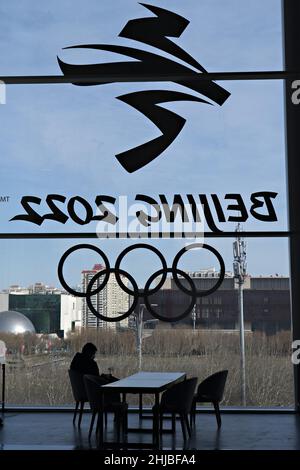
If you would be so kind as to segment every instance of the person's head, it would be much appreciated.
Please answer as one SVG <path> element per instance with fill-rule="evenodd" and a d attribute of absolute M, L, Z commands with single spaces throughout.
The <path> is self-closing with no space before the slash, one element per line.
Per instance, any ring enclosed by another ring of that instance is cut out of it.
<path fill-rule="evenodd" d="M 83 347 L 82 349 L 82 353 L 87 356 L 91 358 L 94 358 L 97 351 L 97 347 L 92 343 L 86 343 Z"/>

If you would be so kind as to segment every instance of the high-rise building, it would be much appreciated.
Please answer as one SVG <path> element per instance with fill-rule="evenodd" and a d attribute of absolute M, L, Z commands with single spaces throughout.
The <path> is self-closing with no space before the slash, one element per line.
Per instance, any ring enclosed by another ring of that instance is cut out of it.
<path fill-rule="evenodd" d="M 106 311 L 105 315 L 110 317 L 114 317 L 118 316 L 123 313 L 127 312 L 129 308 L 131 299 L 129 295 L 118 285 L 115 275 L 111 274 L 107 284 L 106 291 Z M 128 317 L 124 320 L 118 322 L 119 326 L 124 327 L 128 327 Z M 128 284 L 128 279 L 124 276 L 120 275 L 121 279 L 125 286 L 129 285 Z M 110 326 L 116 327 L 117 323 L 109 323 Z"/>
<path fill-rule="evenodd" d="M 85 298 L 83 298 L 82 303 L 82 324 L 83 328 L 101 328 L 104 326 L 103 321 L 98 318 L 92 313 L 88 307 L 87 302 Z M 97 264 L 92 269 L 88 270 L 82 270 L 82 291 L 86 293 L 88 285 L 94 276 L 100 271 L 104 269 L 104 266 Z M 103 314 L 105 307 L 105 301 L 104 290 L 101 290 L 100 292 L 92 296 L 91 300 L 94 307 L 99 313 Z M 93 286 L 93 291 L 100 286 L 101 282 L 103 282 L 103 277 L 99 277 Z"/>
<path fill-rule="evenodd" d="M 107 284 L 101 291 L 96 294 L 91 296 L 91 302 L 95 309 L 103 316 L 111 318 L 120 315 L 128 310 L 130 303 L 130 296 L 123 290 L 119 286 L 114 275 L 115 274 L 110 274 Z M 128 326 L 128 319 L 123 320 L 120 322 L 107 322 L 102 320 L 95 316 L 93 312 L 90 311 L 85 298 L 83 298 L 82 313 L 82 326 L 85 328 L 109 328 L 116 329 L 117 324 L 122 327 Z M 90 270 L 82 270 L 82 291 L 86 292 L 88 284 L 95 275 L 100 271 L 104 269 L 103 265 L 97 264 Z M 100 275 L 93 285 L 93 290 L 96 290 L 102 283 L 105 277 Z M 127 285 L 127 277 L 121 276 L 124 285 Z"/>

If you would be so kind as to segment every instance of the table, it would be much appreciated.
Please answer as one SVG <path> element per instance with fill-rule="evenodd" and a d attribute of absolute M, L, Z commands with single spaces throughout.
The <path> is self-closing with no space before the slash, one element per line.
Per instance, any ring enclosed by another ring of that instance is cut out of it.
<path fill-rule="evenodd" d="M 152 447 L 159 447 L 160 442 L 159 421 L 159 412 L 158 408 L 159 402 L 159 394 L 176 384 L 186 379 L 186 374 L 183 372 L 139 372 L 128 377 L 106 385 L 101 387 L 102 395 L 102 401 L 104 398 L 104 393 L 114 392 L 123 394 L 123 401 L 126 401 L 126 393 L 137 394 L 154 394 L 155 398 L 155 404 L 153 420 Z M 99 446 L 104 448 L 106 444 L 103 439 L 103 410 L 99 415 L 100 422 L 99 437 Z"/>

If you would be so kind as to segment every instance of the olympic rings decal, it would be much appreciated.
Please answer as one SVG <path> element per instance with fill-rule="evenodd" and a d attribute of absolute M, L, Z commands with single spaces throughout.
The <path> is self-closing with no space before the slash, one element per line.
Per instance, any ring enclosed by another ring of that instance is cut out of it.
<path fill-rule="evenodd" d="M 126 319 L 129 315 L 133 313 L 138 303 L 138 298 L 143 298 L 147 309 L 151 313 L 153 317 L 166 322 L 173 322 L 178 321 L 188 316 L 191 312 L 196 302 L 197 297 L 202 297 L 210 295 L 220 287 L 225 277 L 225 264 L 223 258 L 217 250 L 209 245 L 205 244 L 195 243 L 181 249 L 174 258 L 171 268 L 168 268 L 165 258 L 157 248 L 147 244 L 139 243 L 126 248 L 120 254 L 117 258 L 114 268 L 111 268 L 107 257 L 101 249 L 93 245 L 87 244 L 79 244 L 72 247 L 65 252 L 61 258 L 58 265 L 58 276 L 61 284 L 67 292 L 75 296 L 86 298 L 89 309 L 96 317 L 104 321 L 111 322 L 117 322 Z M 190 250 L 196 248 L 201 248 L 207 250 L 215 255 L 220 265 L 220 275 L 214 286 L 207 290 L 198 292 L 192 278 L 185 272 L 178 268 L 178 264 L 182 256 Z M 88 249 L 94 251 L 101 256 L 105 264 L 105 268 L 95 274 L 88 284 L 86 292 L 80 292 L 76 291 L 69 286 L 65 280 L 63 273 L 63 268 L 66 260 L 71 253 L 83 249 Z M 149 296 L 159 291 L 165 282 L 168 272 L 172 274 L 177 288 L 191 298 L 191 302 L 184 312 L 174 317 L 167 317 L 157 313 L 153 308 L 149 300 Z M 103 315 L 98 312 L 92 302 L 91 297 L 97 294 L 104 289 L 108 282 L 110 274 L 114 274 L 117 282 L 120 288 L 134 299 L 128 311 L 121 315 L 112 317 L 111 318 Z M 157 255 L 161 262 L 162 268 L 150 276 L 145 285 L 144 289 L 139 289 L 137 283 L 132 275 L 120 268 L 121 263 L 126 255 L 136 249 L 146 249 L 151 251 Z M 121 276 L 128 278 L 133 288 L 129 289 L 124 283 Z M 156 286 L 150 289 L 151 284 L 159 275 L 161 278 Z M 190 286 L 190 289 L 184 286 L 179 278 L 184 278 Z M 93 287 L 101 276 L 105 277 L 94 290 Z"/>

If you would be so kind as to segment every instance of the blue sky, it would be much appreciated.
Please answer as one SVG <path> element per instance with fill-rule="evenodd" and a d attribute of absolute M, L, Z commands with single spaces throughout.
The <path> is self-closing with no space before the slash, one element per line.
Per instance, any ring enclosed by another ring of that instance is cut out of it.
<path fill-rule="evenodd" d="M 275 205 L 279 221 L 273 224 L 257 223 L 250 218 L 243 229 L 286 229 L 286 198 L 283 93 L 283 82 L 220 82 L 232 95 L 222 107 L 187 102 L 168 104 L 168 108 L 188 119 L 184 129 L 167 151 L 148 166 L 133 174 L 127 174 L 115 158 L 116 154 L 156 137 L 160 133 L 145 117 L 115 98 L 128 92 L 149 89 L 167 89 L 186 91 L 173 84 L 117 84 L 93 87 L 77 87 L 70 85 L 9 86 L 7 90 L 7 104 L 0 107 L 1 151 L 1 195 L 10 195 L 10 204 L 0 206 L 1 232 L 81 230 L 92 231 L 94 227 L 78 228 L 69 221 L 64 227 L 49 221 L 39 229 L 22 222 L 8 222 L 9 218 L 22 211 L 19 202 L 22 195 L 34 195 L 42 198 L 51 193 L 58 193 L 69 197 L 80 194 L 92 203 L 97 194 L 126 195 L 132 200 L 137 193 L 159 195 L 216 193 L 222 198 L 227 193 L 241 193 L 249 209 L 251 192 L 265 190 L 279 192 Z M 48 2 L 10 0 L 0 4 L 0 75 L 60 74 L 56 56 L 70 63 L 91 63 L 122 60 L 120 56 L 97 51 L 62 51 L 63 47 L 76 44 L 98 43 L 128 45 L 149 50 L 154 49 L 117 36 L 129 19 L 151 16 L 136 0 L 66 1 L 52 0 Z M 191 21 L 187 29 L 176 42 L 199 61 L 208 71 L 257 70 L 282 70 L 281 0 L 154 0 L 148 3 L 170 9 Z M 56 266 L 63 251 L 76 242 L 75 241 L 1 241 L 0 288 L 16 282 L 26 284 L 40 280 L 57 285 Z M 288 273 L 287 244 L 286 240 L 249 240 L 248 257 L 249 272 L 256 274 Z M 151 273 L 156 266 L 152 258 L 140 265 L 139 256 L 133 257 L 123 266 L 141 278 L 145 277 L 145 264 Z M 69 274 L 71 283 L 78 282 L 80 270 L 97 261 L 93 256 L 79 256 Z M 130 242 L 112 240 L 98 243 L 110 257 L 112 265 L 116 254 Z M 183 241 L 152 242 L 161 249 L 169 259 L 183 246 Z M 231 240 L 209 241 L 223 253 L 227 269 L 231 270 Z M 183 268 L 191 269 L 214 264 L 214 260 L 187 255 Z M 222 225 L 222 230 L 234 230 L 234 223 Z"/>

